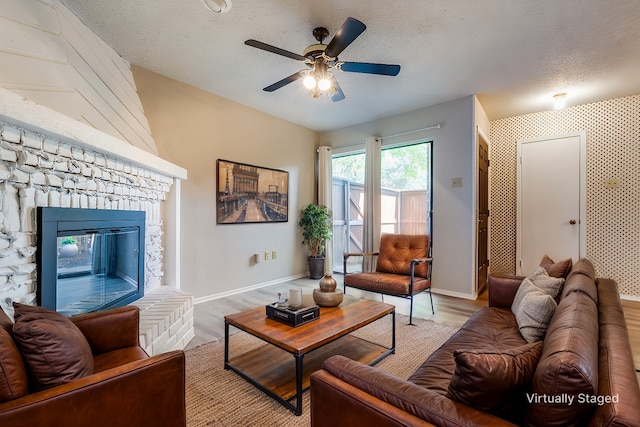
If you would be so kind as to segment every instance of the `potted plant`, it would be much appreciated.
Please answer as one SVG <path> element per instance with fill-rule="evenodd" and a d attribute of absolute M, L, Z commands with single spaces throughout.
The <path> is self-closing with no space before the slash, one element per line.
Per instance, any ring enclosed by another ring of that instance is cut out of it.
<path fill-rule="evenodd" d="M 332 217 L 329 211 L 326 207 L 313 204 L 309 204 L 301 209 L 301 216 L 298 225 L 303 229 L 303 239 L 302 244 L 307 246 L 309 253 L 308 262 L 310 277 L 312 279 L 318 279 L 324 277 L 324 269 L 325 241 L 332 238 L 332 228 L 333 224 Z"/>
<path fill-rule="evenodd" d="M 66 237 L 59 242 L 61 246 L 59 252 L 60 258 L 65 258 L 72 257 L 78 254 L 79 249 L 77 245 L 78 241 L 72 237 Z"/>

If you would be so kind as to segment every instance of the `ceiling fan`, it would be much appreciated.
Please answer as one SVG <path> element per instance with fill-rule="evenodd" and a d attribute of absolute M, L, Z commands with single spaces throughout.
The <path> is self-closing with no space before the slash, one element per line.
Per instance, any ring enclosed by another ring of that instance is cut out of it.
<path fill-rule="evenodd" d="M 304 63 L 309 69 L 302 70 L 264 88 L 263 91 L 272 92 L 302 78 L 305 86 L 313 97 L 318 98 L 322 93 L 327 93 L 335 103 L 345 98 L 344 94 L 333 74 L 332 69 L 348 72 L 396 76 L 400 70 L 400 65 L 357 62 L 344 62 L 338 60 L 338 55 L 356 39 L 366 29 L 366 25 L 357 19 L 349 17 L 335 34 L 328 44 L 323 44 L 324 39 L 328 37 L 329 33 L 328 29 L 324 27 L 318 27 L 313 30 L 313 36 L 320 43 L 308 46 L 301 55 L 283 49 L 252 39 L 244 41 L 246 45 L 287 57 Z"/>

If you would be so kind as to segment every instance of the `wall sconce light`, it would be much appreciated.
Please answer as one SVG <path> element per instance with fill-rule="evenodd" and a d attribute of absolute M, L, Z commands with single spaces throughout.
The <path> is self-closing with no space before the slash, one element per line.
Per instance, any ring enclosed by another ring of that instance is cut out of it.
<path fill-rule="evenodd" d="M 558 93 L 553 96 L 553 100 L 554 102 L 553 106 L 554 110 L 560 110 L 565 108 L 566 106 L 566 93 Z"/>
<path fill-rule="evenodd" d="M 201 0 L 202 4 L 209 10 L 215 13 L 225 13 L 229 11 L 232 5 L 231 0 Z"/>

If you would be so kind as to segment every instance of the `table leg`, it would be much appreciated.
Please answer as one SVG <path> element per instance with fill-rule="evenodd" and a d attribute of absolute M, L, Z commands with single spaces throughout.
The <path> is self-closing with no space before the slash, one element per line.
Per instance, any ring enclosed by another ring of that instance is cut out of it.
<path fill-rule="evenodd" d="M 396 321 L 395 310 L 391 313 L 392 319 L 392 336 L 391 353 L 395 355 L 396 339 Z"/>
<path fill-rule="evenodd" d="M 224 355 L 224 369 L 227 370 L 229 369 L 229 324 L 225 319 L 225 334 Z"/>
<path fill-rule="evenodd" d="M 299 417 L 302 413 L 303 399 L 303 362 L 304 354 L 295 354 L 296 372 L 296 404 L 295 415 Z"/>

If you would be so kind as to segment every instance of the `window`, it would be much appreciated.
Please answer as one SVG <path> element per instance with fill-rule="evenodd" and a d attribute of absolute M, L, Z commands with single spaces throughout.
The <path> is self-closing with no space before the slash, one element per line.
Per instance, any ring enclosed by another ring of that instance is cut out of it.
<path fill-rule="evenodd" d="M 431 234 L 432 190 L 432 142 L 422 142 L 417 144 L 383 147 L 381 155 L 381 231 L 388 233 L 419 234 Z M 333 174 L 333 200 L 334 232 L 333 236 L 334 254 L 341 254 L 345 252 L 362 252 L 362 236 L 364 216 L 364 196 L 365 154 L 361 152 L 334 155 L 332 164 Z M 342 273 L 342 258 L 335 255 L 333 270 Z"/>

